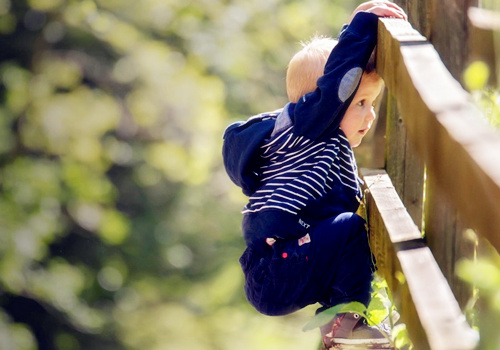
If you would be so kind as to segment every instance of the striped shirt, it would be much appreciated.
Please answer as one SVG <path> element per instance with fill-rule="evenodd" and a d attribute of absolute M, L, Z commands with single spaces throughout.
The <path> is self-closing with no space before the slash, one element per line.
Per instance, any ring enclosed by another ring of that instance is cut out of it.
<path fill-rule="evenodd" d="M 246 213 L 254 213 L 269 209 L 278 209 L 296 215 L 311 202 L 325 196 L 338 183 L 352 190 L 353 195 L 360 197 L 361 193 L 357 173 L 357 168 L 353 152 L 346 137 L 340 129 L 328 138 L 313 140 L 294 134 L 292 123 L 288 114 L 288 106 L 286 106 L 276 120 L 276 125 L 270 139 L 261 146 L 260 153 L 263 163 L 259 170 L 261 186 L 250 196 L 249 202 L 241 212 Z"/>

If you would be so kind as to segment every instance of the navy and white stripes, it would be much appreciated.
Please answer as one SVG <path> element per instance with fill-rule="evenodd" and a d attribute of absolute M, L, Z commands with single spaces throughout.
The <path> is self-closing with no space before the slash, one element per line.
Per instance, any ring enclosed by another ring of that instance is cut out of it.
<path fill-rule="evenodd" d="M 293 126 L 289 127 L 276 134 L 261 147 L 261 155 L 265 164 L 260 168 L 261 186 L 249 199 L 247 206 L 243 209 L 243 213 L 253 213 L 268 209 L 278 209 L 296 215 L 311 201 L 319 199 L 331 190 L 337 182 L 351 189 L 355 195 L 359 195 L 360 189 L 358 181 L 357 170 L 353 152 L 346 137 L 341 130 L 331 138 L 318 142 L 293 134 Z"/>

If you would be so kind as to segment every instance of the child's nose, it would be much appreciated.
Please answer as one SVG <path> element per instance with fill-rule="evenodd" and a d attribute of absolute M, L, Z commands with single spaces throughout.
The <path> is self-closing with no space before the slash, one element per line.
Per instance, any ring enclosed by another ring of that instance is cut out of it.
<path fill-rule="evenodd" d="M 376 119 L 376 113 L 374 107 L 372 107 L 367 114 L 366 119 L 371 121 L 375 119 Z"/>

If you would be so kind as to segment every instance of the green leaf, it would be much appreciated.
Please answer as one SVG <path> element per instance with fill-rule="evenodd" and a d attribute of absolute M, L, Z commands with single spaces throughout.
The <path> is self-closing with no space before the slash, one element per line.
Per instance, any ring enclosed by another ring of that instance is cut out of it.
<path fill-rule="evenodd" d="M 405 324 L 397 324 L 392 330 L 392 336 L 394 340 L 394 343 L 397 349 L 408 348 L 412 349 L 412 343 L 410 338 Z"/>
<path fill-rule="evenodd" d="M 476 286 L 481 290 L 488 292 L 497 291 L 500 284 L 500 268 L 492 259 L 480 258 L 476 261 L 468 260 L 464 259 L 459 261 L 456 266 L 457 275 L 462 279 Z"/>
<path fill-rule="evenodd" d="M 326 324 L 336 315 L 340 313 L 357 313 L 366 318 L 365 311 L 366 313 L 366 306 L 359 302 L 349 302 L 351 303 L 340 304 L 326 310 L 318 314 L 312 319 L 303 327 L 303 331 L 308 331 L 322 326 Z"/>
<path fill-rule="evenodd" d="M 376 294 L 375 294 L 370 303 L 367 312 L 370 323 L 377 324 L 381 322 L 387 316 L 389 312 L 387 307 L 384 303 L 380 294 L 380 293 Z"/>

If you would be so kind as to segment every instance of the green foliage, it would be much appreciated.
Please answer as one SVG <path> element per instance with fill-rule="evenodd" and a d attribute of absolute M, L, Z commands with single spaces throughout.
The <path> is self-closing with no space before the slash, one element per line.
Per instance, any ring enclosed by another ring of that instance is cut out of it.
<path fill-rule="evenodd" d="M 476 256 L 472 259 L 463 259 L 458 262 L 456 266 L 456 272 L 459 277 L 473 287 L 474 292 L 467 306 L 467 314 L 469 321 L 480 333 L 480 341 L 479 348 L 487 350 L 499 349 L 500 345 L 500 340 L 497 326 L 500 321 L 500 255 L 490 243 L 483 239 L 479 240 L 472 230 L 468 230 L 467 234 L 469 238 L 475 240 L 477 249 Z"/>
<path fill-rule="evenodd" d="M 500 9 L 500 4 L 495 0 L 482 0 L 479 6 L 486 9 L 494 11 L 499 11 Z"/>
<path fill-rule="evenodd" d="M 486 122 L 496 128 L 500 128 L 500 91 L 496 88 L 487 85 L 488 79 L 491 73 L 489 67 L 483 62 L 479 61 L 475 61 L 468 66 L 463 75 L 465 84 L 471 93 L 473 100 L 480 109 L 484 115 Z"/>
<path fill-rule="evenodd" d="M 336 315 L 340 313 L 357 313 L 366 318 L 367 318 L 366 312 L 367 310 L 366 306 L 358 302 L 351 302 L 344 304 L 339 304 L 326 310 L 319 313 L 310 321 L 303 327 L 303 331 L 308 331 L 317 328 L 326 324 Z"/>
<path fill-rule="evenodd" d="M 474 99 L 483 112 L 488 123 L 497 129 L 500 128 L 500 91 L 492 88 L 484 88 L 484 89 L 471 92 Z"/>
<path fill-rule="evenodd" d="M 319 335 L 295 332 L 312 310 L 279 319 L 263 317 L 249 307 L 244 298 L 238 258 L 244 245 L 240 232 L 240 210 L 245 200 L 240 192 L 228 179 L 220 162 L 221 136 L 226 124 L 262 111 L 281 107 L 285 103 L 284 72 L 289 58 L 299 47 L 298 42 L 318 33 L 335 35 L 358 1 L 281 2 L 272 0 L 222 2 L 205 0 L 193 2 L 166 0 L 0 0 L 0 228 L 0 349 L 234 349 L 311 349 Z"/>
<path fill-rule="evenodd" d="M 475 245 L 475 256 L 471 259 L 461 259 L 456 265 L 456 275 L 470 285 L 473 291 L 472 295 L 466 306 L 465 312 L 469 323 L 480 333 L 479 349 L 491 350 L 500 348 L 500 339 L 497 326 L 500 321 L 500 256 L 494 247 L 487 240 L 479 239 L 473 230 L 466 230 L 464 236 Z M 499 86 L 492 86 L 488 82 L 490 75 L 495 74 L 484 62 L 478 61 L 471 63 L 464 72 L 464 83 L 471 93 L 473 100 L 485 116 L 485 121 L 495 128 L 500 128 L 500 93 Z M 500 11 L 499 3 L 494 1 L 484 1 L 480 6 L 489 10 Z"/>

